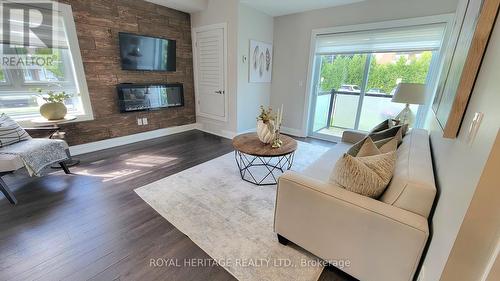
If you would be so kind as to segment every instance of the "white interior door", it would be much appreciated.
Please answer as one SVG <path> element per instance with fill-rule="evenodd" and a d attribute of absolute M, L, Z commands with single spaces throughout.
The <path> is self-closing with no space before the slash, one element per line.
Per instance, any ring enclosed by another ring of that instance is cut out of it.
<path fill-rule="evenodd" d="M 225 35 L 225 26 L 215 26 L 203 27 L 194 31 L 195 65 L 195 72 L 197 99 L 197 115 L 213 119 L 227 121 L 226 75 L 226 58 Z"/>

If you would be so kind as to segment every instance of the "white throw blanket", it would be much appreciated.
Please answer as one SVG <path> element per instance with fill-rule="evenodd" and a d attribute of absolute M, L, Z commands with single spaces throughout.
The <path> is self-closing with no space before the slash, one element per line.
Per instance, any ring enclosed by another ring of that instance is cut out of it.
<path fill-rule="evenodd" d="M 0 149 L 0 154 L 10 154 L 19 156 L 22 160 L 30 176 L 39 176 L 42 169 L 52 164 L 66 160 L 69 158 L 66 152 L 67 146 L 65 142 L 61 140 L 45 139 L 30 139 L 7 146 Z"/>

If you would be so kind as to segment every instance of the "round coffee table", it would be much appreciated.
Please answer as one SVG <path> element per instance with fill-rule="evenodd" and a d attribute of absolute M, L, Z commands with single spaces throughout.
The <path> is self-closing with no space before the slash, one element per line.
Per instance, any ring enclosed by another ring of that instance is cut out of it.
<path fill-rule="evenodd" d="M 235 150 L 235 157 L 240 173 L 242 179 L 256 185 L 273 185 L 277 184 L 277 177 L 286 170 L 289 170 L 293 164 L 294 154 L 297 148 L 297 142 L 291 137 L 284 135 L 279 136 L 283 143 L 280 148 L 272 148 L 270 144 L 265 144 L 260 141 L 256 133 L 246 133 L 235 137 L 232 142 Z"/>

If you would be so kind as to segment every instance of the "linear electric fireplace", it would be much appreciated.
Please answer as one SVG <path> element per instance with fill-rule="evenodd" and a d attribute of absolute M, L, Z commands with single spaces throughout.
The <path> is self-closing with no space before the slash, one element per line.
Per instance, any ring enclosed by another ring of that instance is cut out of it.
<path fill-rule="evenodd" d="M 183 85 L 179 83 L 175 83 L 171 84 L 119 84 L 117 87 L 119 99 L 120 112 L 144 111 L 149 110 L 156 110 L 164 108 L 179 107 L 184 105 L 183 89 Z"/>

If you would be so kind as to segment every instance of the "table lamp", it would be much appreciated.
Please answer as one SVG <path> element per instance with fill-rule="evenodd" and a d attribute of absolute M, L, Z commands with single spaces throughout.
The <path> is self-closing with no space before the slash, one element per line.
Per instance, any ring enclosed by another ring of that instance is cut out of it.
<path fill-rule="evenodd" d="M 412 112 L 410 108 L 410 104 L 418 104 L 420 105 L 425 104 L 426 97 L 425 96 L 426 84 L 410 83 L 399 83 L 392 98 L 392 102 L 399 103 L 404 103 L 406 104 L 405 108 L 393 119 L 399 120 L 403 124 L 407 124 L 410 118 L 412 118 Z"/>

